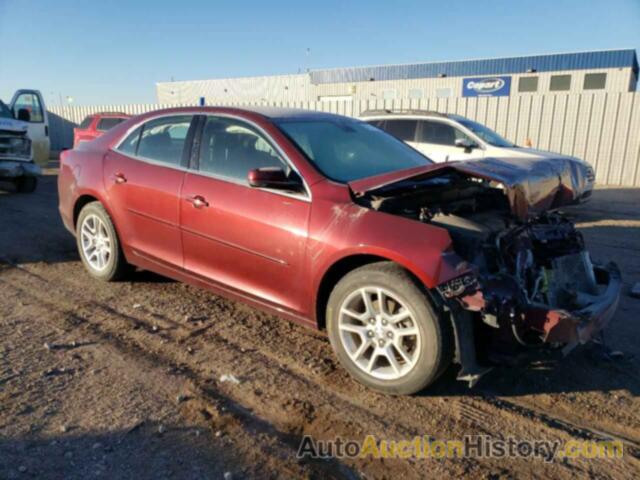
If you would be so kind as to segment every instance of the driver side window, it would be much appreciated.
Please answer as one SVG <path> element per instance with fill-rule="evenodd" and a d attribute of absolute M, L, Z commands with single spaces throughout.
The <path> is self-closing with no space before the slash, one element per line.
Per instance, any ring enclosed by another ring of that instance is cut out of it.
<path fill-rule="evenodd" d="M 279 167 L 289 174 L 289 167 L 272 146 L 257 130 L 244 122 L 228 118 L 209 116 L 206 121 L 202 134 L 199 158 L 199 170 L 208 173 L 228 179 L 237 183 L 248 184 L 247 178 L 250 170 L 267 167 Z"/>
<path fill-rule="evenodd" d="M 16 118 L 20 109 L 24 109 L 28 111 L 30 115 L 29 123 L 40 123 L 44 122 L 44 116 L 41 104 L 39 99 L 34 93 L 22 93 L 16 99 L 13 107 Z"/>
<path fill-rule="evenodd" d="M 469 137 L 461 131 L 453 126 L 443 122 L 431 121 L 422 121 L 419 136 L 419 142 L 446 146 L 455 146 L 455 141 L 459 139 L 465 139 L 471 141 Z"/>

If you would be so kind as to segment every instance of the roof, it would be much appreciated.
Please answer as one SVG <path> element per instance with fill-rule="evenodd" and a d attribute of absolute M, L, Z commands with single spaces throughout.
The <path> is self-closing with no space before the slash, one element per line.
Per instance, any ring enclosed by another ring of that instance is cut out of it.
<path fill-rule="evenodd" d="M 237 113 L 244 112 L 253 113 L 272 120 L 283 119 L 334 119 L 338 118 L 342 119 L 349 118 L 336 114 L 304 109 L 259 106 L 255 105 L 231 106 L 222 106 L 175 106 L 146 112 L 138 116 L 147 118 L 160 115 L 185 113 L 194 114 Z"/>
<path fill-rule="evenodd" d="M 447 117 L 447 114 L 435 111 L 414 109 L 384 109 L 382 110 L 367 110 L 361 113 L 359 117 L 375 117 L 398 116 L 416 116 Z"/>
<path fill-rule="evenodd" d="M 631 68 L 638 76 L 638 62 L 635 49 L 566 53 L 458 61 L 360 67 L 350 67 L 309 71 L 312 84 L 392 80 L 483 75 L 494 75 L 524 73 L 530 71 L 543 72 L 565 70 L 576 70 L 610 68 Z"/>

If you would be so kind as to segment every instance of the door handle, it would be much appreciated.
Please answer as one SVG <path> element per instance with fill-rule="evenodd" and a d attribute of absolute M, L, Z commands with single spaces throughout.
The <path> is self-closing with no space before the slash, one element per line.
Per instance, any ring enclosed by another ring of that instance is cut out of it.
<path fill-rule="evenodd" d="M 127 180 L 126 176 L 122 173 L 115 173 L 112 178 L 115 184 L 122 184 L 127 182 Z"/>
<path fill-rule="evenodd" d="M 194 208 L 196 208 L 200 209 L 209 206 L 209 204 L 204 197 L 203 197 L 199 195 L 194 195 L 196 196 L 188 197 L 186 200 L 192 204 Z"/>

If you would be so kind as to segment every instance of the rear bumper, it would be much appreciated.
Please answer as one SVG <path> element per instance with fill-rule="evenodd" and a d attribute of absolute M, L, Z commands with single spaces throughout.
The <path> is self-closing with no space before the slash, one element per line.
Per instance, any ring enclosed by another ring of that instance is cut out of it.
<path fill-rule="evenodd" d="M 27 176 L 35 177 L 40 176 L 42 172 L 39 166 L 31 162 L 7 160 L 0 160 L 0 178 L 17 178 Z"/>

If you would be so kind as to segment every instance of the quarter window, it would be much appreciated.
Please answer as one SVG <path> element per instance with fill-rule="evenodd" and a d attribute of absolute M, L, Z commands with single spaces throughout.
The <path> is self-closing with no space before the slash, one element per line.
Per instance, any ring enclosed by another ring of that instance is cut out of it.
<path fill-rule="evenodd" d="M 538 76 L 532 76 L 530 77 L 520 77 L 518 84 L 518 91 L 523 93 L 530 92 L 536 92 L 538 89 Z"/>
<path fill-rule="evenodd" d="M 570 90 L 571 82 L 571 75 L 555 75 L 551 76 L 550 85 L 550 91 L 566 91 Z"/>
<path fill-rule="evenodd" d="M 606 84 L 606 79 L 607 73 L 589 73 L 585 75 L 583 89 L 588 90 L 600 89 L 604 89 Z"/>
<path fill-rule="evenodd" d="M 142 127 L 138 127 L 118 146 L 117 150 L 128 155 L 135 156 L 137 152 L 138 144 Z"/>
<path fill-rule="evenodd" d="M 415 136 L 417 124 L 417 120 L 387 120 L 386 123 L 385 130 L 392 135 L 401 140 L 411 142 L 415 141 Z"/>
<path fill-rule="evenodd" d="M 268 167 L 282 168 L 287 172 L 291 171 L 268 141 L 252 127 L 243 122 L 232 119 L 216 117 L 208 117 L 203 130 L 199 159 L 199 170 L 246 184 L 249 171 L 253 169 Z"/>
<path fill-rule="evenodd" d="M 137 156 L 162 163 L 175 166 L 179 166 L 182 161 L 183 152 L 192 118 L 191 114 L 186 116 L 165 117 L 152 120 L 144 124 L 137 149 Z"/>
<path fill-rule="evenodd" d="M 42 107 L 38 96 L 32 93 L 23 93 L 18 96 L 13 107 L 15 115 L 17 116 L 20 109 L 25 109 L 29 111 L 30 115 L 30 123 L 40 123 L 44 122 L 44 116 Z"/>

